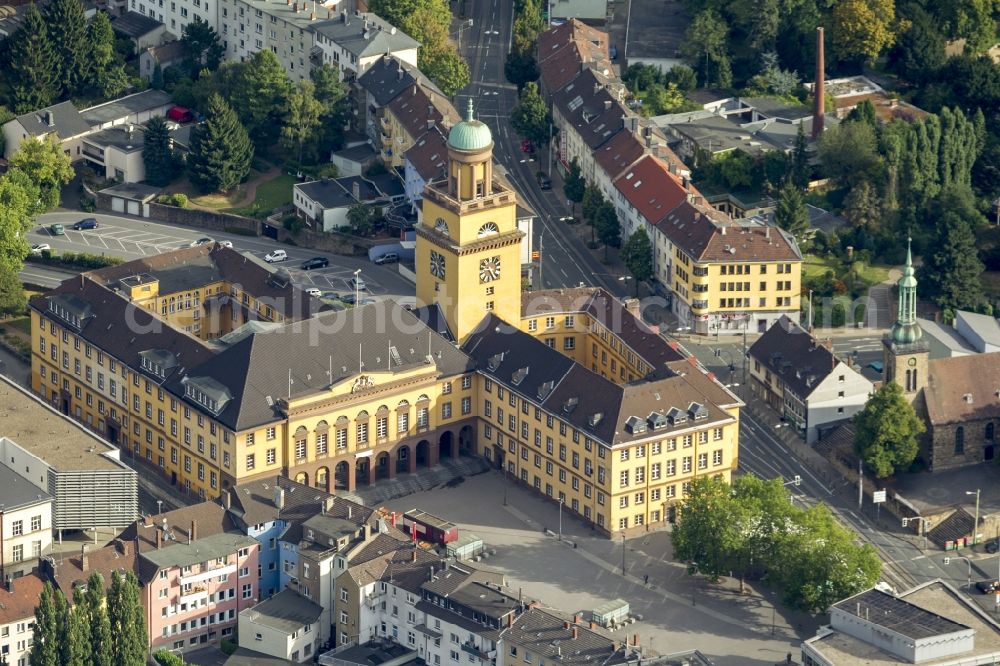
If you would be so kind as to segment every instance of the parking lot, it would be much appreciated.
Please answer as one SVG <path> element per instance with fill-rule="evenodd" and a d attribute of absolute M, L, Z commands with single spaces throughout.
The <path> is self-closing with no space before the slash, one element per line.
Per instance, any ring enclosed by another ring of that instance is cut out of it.
<path fill-rule="evenodd" d="M 508 485 L 505 506 L 504 479 L 499 473 L 489 472 L 467 478 L 461 483 L 403 497 L 387 503 L 389 508 L 402 511 L 417 507 L 459 525 L 460 530 L 477 534 L 496 555 L 483 562 L 506 573 L 509 585 L 546 606 L 569 612 L 586 612 L 610 600 L 624 598 L 643 619 L 619 631 L 621 635 L 639 634 L 643 644 L 662 654 L 697 648 L 721 665 L 770 665 L 782 661 L 789 652 L 796 656 L 801 639 L 813 635 L 818 622 L 807 615 L 785 611 L 767 589 L 740 596 L 734 580 L 715 585 L 687 575 L 685 567 L 671 561 L 669 533 L 655 532 L 628 540 L 623 553 L 622 539 L 606 539 L 564 511 L 562 522 L 563 541 L 544 532 L 559 532 L 559 506 L 519 486 Z"/>

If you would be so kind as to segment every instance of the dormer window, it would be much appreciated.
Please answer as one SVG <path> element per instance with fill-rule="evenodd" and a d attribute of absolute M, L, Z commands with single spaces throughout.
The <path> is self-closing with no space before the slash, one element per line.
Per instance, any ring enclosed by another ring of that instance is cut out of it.
<path fill-rule="evenodd" d="M 232 397 L 227 388 L 217 381 L 209 377 L 196 377 L 192 378 L 185 378 L 182 382 L 185 388 L 185 397 L 191 400 L 217 415 L 225 406 Z"/>
<path fill-rule="evenodd" d="M 142 357 L 141 362 L 141 367 L 145 370 L 159 377 L 165 377 L 165 368 L 146 357 Z"/>

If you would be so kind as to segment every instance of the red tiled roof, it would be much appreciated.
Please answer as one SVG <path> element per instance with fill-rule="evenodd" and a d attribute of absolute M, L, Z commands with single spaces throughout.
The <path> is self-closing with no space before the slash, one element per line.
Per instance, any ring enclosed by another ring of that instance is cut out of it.
<path fill-rule="evenodd" d="M 436 126 L 418 137 L 413 144 L 405 153 L 405 157 L 424 181 L 429 181 L 445 176 L 447 169 L 447 138 L 440 128 Z"/>
<path fill-rule="evenodd" d="M 685 200 L 655 223 L 656 228 L 676 246 L 698 262 L 768 262 L 775 261 L 798 262 L 802 261 L 801 255 L 793 240 L 784 232 L 774 227 L 733 225 L 728 215 L 696 200 L 692 202 Z"/>
<path fill-rule="evenodd" d="M 568 83 L 586 66 L 591 65 L 599 67 L 607 74 L 613 76 L 609 55 L 608 38 L 606 33 L 586 25 L 575 18 L 563 24 L 549 29 L 538 36 L 537 55 L 542 89 L 550 94 L 560 89 Z"/>
<path fill-rule="evenodd" d="M 568 45 L 575 43 L 580 47 L 585 47 L 593 52 L 603 54 L 603 59 L 608 60 L 609 56 L 608 37 L 607 33 L 592 27 L 576 19 L 571 19 L 566 22 L 543 32 L 538 36 L 537 51 L 537 59 L 540 64 L 545 61 Z"/>
<path fill-rule="evenodd" d="M 643 217 L 651 223 L 655 223 L 687 198 L 688 194 L 681 180 L 670 172 L 666 163 L 655 157 L 647 155 L 622 174 L 615 182 L 616 187 L 631 205 L 635 207 Z"/>
<path fill-rule="evenodd" d="M 442 124 L 449 127 L 459 120 L 457 113 L 448 100 L 433 92 L 426 91 L 419 85 L 413 84 L 410 89 L 396 96 L 386 107 L 414 139 L 432 127 Z"/>
<path fill-rule="evenodd" d="M 1000 374 L 1000 353 L 994 352 L 957 357 L 930 359 L 928 367 L 928 382 L 924 392 L 928 418 L 931 424 L 962 423 L 1000 417 L 1000 398 L 997 393 L 997 378 Z"/>
<path fill-rule="evenodd" d="M 26 619 L 34 620 L 34 611 L 44 585 L 43 579 L 35 572 L 27 575 L 11 580 L 9 592 L 5 586 L 0 586 L 0 626 Z"/>
<path fill-rule="evenodd" d="M 642 157 L 645 153 L 646 147 L 643 140 L 630 131 L 621 131 L 594 153 L 594 158 L 603 171 L 613 180 L 617 178 L 626 169 Z"/>

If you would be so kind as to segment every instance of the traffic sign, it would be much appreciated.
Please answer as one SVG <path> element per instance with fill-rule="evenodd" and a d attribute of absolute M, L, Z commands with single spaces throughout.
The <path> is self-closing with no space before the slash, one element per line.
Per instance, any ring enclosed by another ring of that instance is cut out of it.
<path fill-rule="evenodd" d="M 882 503 L 886 502 L 887 492 L 888 491 L 883 490 L 879 491 L 874 491 L 873 496 L 873 503 Z"/>

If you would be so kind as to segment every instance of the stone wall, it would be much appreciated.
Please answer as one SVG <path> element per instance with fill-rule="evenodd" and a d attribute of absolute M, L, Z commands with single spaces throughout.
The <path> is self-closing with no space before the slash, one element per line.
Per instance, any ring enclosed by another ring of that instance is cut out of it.
<path fill-rule="evenodd" d="M 932 470 L 936 472 L 985 462 L 988 452 L 991 458 L 995 457 L 996 445 L 996 434 L 993 441 L 986 440 L 986 426 L 992 422 L 989 418 L 933 427 L 928 437 L 933 463 Z M 960 454 L 955 451 L 957 431 L 959 427 L 963 428 L 963 449 Z M 994 425 L 994 432 L 998 426 Z"/>
<path fill-rule="evenodd" d="M 167 223 L 194 227 L 214 231 L 223 231 L 233 233 L 243 233 L 248 235 L 259 236 L 261 232 L 261 222 L 255 219 L 229 214 L 190 208 L 181 208 L 155 203 L 148 203 L 149 213 L 148 219 Z"/>
<path fill-rule="evenodd" d="M 321 232 L 305 229 L 294 235 L 283 228 L 278 227 L 278 242 L 287 242 L 300 247 L 310 248 L 332 253 L 344 255 L 367 256 L 369 248 L 385 241 L 379 240 L 362 238 L 336 232 Z"/>

